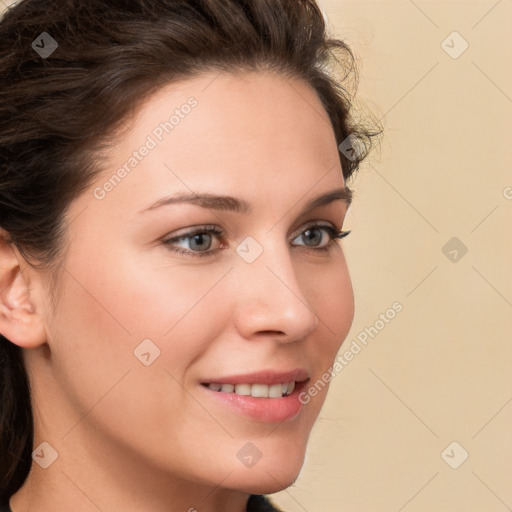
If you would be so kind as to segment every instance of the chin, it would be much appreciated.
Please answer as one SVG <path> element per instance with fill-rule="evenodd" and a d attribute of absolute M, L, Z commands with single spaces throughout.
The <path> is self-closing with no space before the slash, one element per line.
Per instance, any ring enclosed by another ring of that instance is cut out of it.
<path fill-rule="evenodd" d="M 279 492 L 291 486 L 297 479 L 299 475 L 299 472 L 295 472 L 292 478 L 285 478 L 281 475 L 260 475 L 260 477 L 246 478 L 239 482 L 233 482 L 232 488 L 250 494 L 271 494 Z"/>
<path fill-rule="evenodd" d="M 281 491 L 291 486 L 298 478 L 304 462 L 304 458 L 291 457 L 289 456 L 282 459 L 277 459 L 276 457 L 268 458 L 265 462 L 263 458 L 251 468 L 244 470 L 240 470 L 233 474 L 230 482 L 230 486 L 244 492 L 255 494 L 270 494 Z"/>

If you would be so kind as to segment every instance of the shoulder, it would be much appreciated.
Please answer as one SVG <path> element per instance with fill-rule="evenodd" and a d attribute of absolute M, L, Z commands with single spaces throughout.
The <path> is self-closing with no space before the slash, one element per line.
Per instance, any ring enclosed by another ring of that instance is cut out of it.
<path fill-rule="evenodd" d="M 247 504 L 246 512 L 284 512 L 278 508 L 264 495 L 258 495 L 255 494 L 251 495 Z"/>

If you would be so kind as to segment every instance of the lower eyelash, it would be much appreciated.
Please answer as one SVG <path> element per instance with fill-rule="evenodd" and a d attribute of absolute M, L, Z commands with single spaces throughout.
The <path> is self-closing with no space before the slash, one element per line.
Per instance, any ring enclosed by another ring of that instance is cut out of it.
<path fill-rule="evenodd" d="M 331 239 L 326 247 L 317 247 L 319 248 L 304 246 L 302 246 L 314 252 L 324 251 L 325 252 L 329 251 L 336 239 L 341 239 L 347 236 L 351 233 L 351 230 L 344 231 L 340 231 L 331 226 L 319 225 L 314 224 L 307 227 L 304 231 L 310 228 L 316 228 L 328 232 Z M 220 236 L 224 234 L 223 232 L 215 228 L 203 228 L 203 229 L 184 234 L 180 236 L 164 241 L 165 244 L 170 244 L 177 241 L 191 237 L 197 234 L 202 234 L 206 233 Z M 213 256 L 219 249 L 212 251 L 213 250 L 203 251 L 190 251 L 179 248 L 173 248 L 172 250 L 177 253 L 197 257 Z"/>

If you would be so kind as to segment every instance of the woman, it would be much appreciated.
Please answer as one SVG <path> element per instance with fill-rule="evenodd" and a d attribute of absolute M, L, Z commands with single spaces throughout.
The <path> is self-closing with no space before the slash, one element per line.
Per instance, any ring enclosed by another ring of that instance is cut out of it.
<path fill-rule="evenodd" d="M 327 385 L 309 392 L 329 369 L 353 321 L 353 295 L 340 241 L 351 194 L 346 184 L 370 148 L 373 134 L 351 120 L 349 98 L 329 68 L 336 56 L 352 58 L 345 43 L 327 38 L 322 14 L 313 0 L 138 0 L 132 1 L 24 0 L 6 14 L 0 24 L 0 324 L 1 341 L 0 498 L 5 511 L 213 511 L 278 510 L 265 495 L 282 490 L 294 483 L 303 464 L 308 437 L 325 399 Z"/>

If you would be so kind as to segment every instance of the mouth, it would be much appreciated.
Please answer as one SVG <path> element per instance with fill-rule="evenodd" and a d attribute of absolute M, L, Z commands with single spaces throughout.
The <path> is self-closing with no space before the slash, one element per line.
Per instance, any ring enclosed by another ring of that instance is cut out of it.
<path fill-rule="evenodd" d="M 272 370 L 264 370 L 243 375 L 236 375 L 209 379 L 200 384 L 215 392 L 228 393 L 232 393 L 243 396 L 251 396 L 255 398 L 280 398 L 291 395 L 296 387 L 309 379 L 309 372 L 303 368 L 297 368 L 292 370 L 279 372 Z"/>
<path fill-rule="evenodd" d="M 261 372 L 249 375 L 218 378 L 212 378 L 200 383 L 201 387 L 214 402 L 235 412 L 260 422 L 275 422 L 290 421 L 296 418 L 302 410 L 303 405 L 299 399 L 299 395 L 310 379 L 306 372 L 301 370 L 277 374 L 273 372 Z"/>
<path fill-rule="evenodd" d="M 298 383 L 292 379 L 291 381 L 269 385 L 261 383 L 253 383 L 255 384 L 243 383 L 234 385 L 227 383 L 202 383 L 202 385 L 207 387 L 213 391 L 224 393 L 232 393 L 243 396 L 251 396 L 257 398 L 280 398 L 291 395 Z M 300 384 L 301 384 L 306 381 L 301 381 Z"/>

